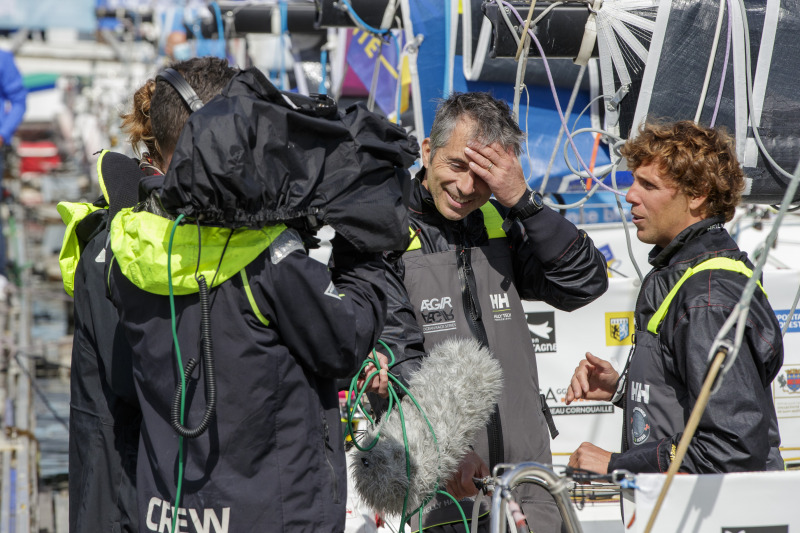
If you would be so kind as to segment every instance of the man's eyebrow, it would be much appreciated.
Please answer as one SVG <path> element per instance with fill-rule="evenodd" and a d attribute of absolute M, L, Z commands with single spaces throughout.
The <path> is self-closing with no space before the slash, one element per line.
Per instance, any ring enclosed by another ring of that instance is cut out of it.
<path fill-rule="evenodd" d="M 445 163 L 455 163 L 468 164 L 468 162 L 465 158 L 453 156 L 443 156 L 442 158 Z"/>

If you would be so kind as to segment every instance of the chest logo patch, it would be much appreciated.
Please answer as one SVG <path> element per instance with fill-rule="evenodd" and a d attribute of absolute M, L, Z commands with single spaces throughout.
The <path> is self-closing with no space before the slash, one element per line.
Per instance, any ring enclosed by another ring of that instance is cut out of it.
<path fill-rule="evenodd" d="M 335 286 L 332 281 L 331 281 L 329 285 L 324 293 L 324 295 L 337 299 L 337 300 L 341 300 L 341 296 Z"/>
<path fill-rule="evenodd" d="M 496 294 L 490 294 L 491 305 L 492 309 L 493 319 L 496 321 L 504 321 L 511 320 L 512 316 L 509 297 L 507 293 L 498 293 Z"/>
<path fill-rule="evenodd" d="M 649 399 L 650 385 L 634 381 L 630 382 L 631 401 L 639 403 L 649 404 Z"/>
<path fill-rule="evenodd" d="M 650 437 L 651 428 L 647 414 L 641 407 L 634 407 L 630 421 L 630 425 L 633 437 L 633 442 L 635 445 L 639 445 L 645 442 Z"/>
<path fill-rule="evenodd" d="M 455 314 L 453 310 L 452 299 L 448 296 L 443 297 L 427 299 L 422 300 L 420 306 L 420 315 L 424 334 L 448 331 L 456 329 Z"/>

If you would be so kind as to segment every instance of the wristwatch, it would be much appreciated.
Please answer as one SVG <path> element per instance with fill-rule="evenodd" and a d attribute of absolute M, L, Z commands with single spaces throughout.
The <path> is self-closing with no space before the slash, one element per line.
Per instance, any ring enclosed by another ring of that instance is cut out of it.
<path fill-rule="evenodd" d="M 517 203 L 510 210 L 507 218 L 514 220 L 524 220 L 534 215 L 544 208 L 542 196 L 537 191 L 530 191 L 525 193 Z"/>

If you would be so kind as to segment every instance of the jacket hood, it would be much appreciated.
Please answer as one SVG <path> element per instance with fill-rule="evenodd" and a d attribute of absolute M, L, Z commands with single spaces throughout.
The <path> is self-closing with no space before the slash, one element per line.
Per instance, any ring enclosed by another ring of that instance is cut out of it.
<path fill-rule="evenodd" d="M 255 230 L 202 226 L 183 224 L 174 229 L 174 221 L 144 211 L 136 212 L 130 209 L 124 209 L 111 221 L 111 249 L 123 275 L 139 288 L 148 292 L 161 295 L 170 295 L 170 270 L 173 293 L 177 295 L 193 294 L 199 292 L 195 275 L 204 275 L 210 287 L 222 284 L 259 256 L 287 226 L 280 224 Z"/>
<path fill-rule="evenodd" d="M 270 224 L 302 221 L 312 226 L 328 224 L 361 251 L 402 250 L 408 243 L 406 199 L 410 180 L 407 169 L 417 158 L 418 144 L 405 130 L 358 104 L 341 113 L 328 97 L 312 98 L 279 91 L 255 68 L 237 73 L 223 92 L 191 115 L 180 137 L 164 182 L 155 189 L 165 210 L 173 215 L 181 214 L 209 225 L 256 228 Z"/>
<path fill-rule="evenodd" d="M 58 204 L 57 209 L 66 227 L 59 258 L 59 265 L 65 290 L 69 296 L 73 295 L 75 274 L 84 246 L 101 230 L 106 228 L 107 220 L 111 218 L 124 207 L 131 207 L 136 204 L 138 182 L 145 174 L 139 167 L 138 161 L 118 153 L 102 150 L 96 162 L 98 181 L 103 196 L 92 204 L 64 202 Z M 97 213 L 101 209 L 104 213 Z"/>

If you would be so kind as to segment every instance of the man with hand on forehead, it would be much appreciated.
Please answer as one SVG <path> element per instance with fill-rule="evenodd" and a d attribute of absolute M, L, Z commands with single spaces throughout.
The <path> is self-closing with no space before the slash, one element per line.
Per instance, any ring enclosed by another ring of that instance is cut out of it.
<path fill-rule="evenodd" d="M 539 389 L 536 360 L 521 300 L 543 300 L 557 309 L 571 311 L 590 303 L 606 291 L 608 285 L 605 259 L 586 234 L 556 212 L 543 205 L 541 196 L 527 187 L 518 156 L 524 135 L 514 120 L 508 105 L 486 93 L 456 93 L 440 104 L 429 137 L 422 142 L 422 169 L 415 178 L 409 205 L 411 244 L 404 252 L 384 255 L 389 283 L 387 321 L 381 337 L 393 352 L 397 363 L 390 371 L 405 380 L 434 345 L 450 337 L 473 337 L 493 352 L 503 368 L 504 392 L 486 428 L 481 429 L 454 477 L 446 481 L 446 489 L 459 501 L 467 517 L 471 517 L 473 501 L 469 498 L 479 492 L 472 479 L 485 477 L 496 464 L 529 461 L 551 464 L 550 437 L 557 433 Z M 546 490 L 533 484 L 522 484 L 514 493 L 535 531 L 556 532 L 561 530 L 561 519 L 553 498 Z M 450 499 L 438 496 L 426 508 L 422 526 L 427 531 L 463 531 L 461 516 Z M 386 357 L 380 356 L 383 369 L 371 382 L 369 390 L 382 396 L 386 394 Z M 488 502 L 479 509 L 479 531 L 489 531 Z"/>

